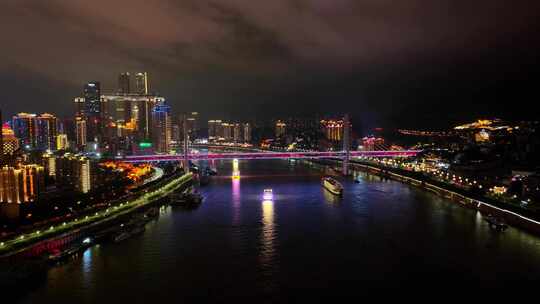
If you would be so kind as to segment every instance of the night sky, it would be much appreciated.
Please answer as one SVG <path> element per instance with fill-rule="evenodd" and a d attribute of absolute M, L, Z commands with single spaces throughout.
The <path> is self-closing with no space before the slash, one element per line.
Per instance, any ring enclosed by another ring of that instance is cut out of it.
<path fill-rule="evenodd" d="M 540 1 L 514 0 L 275 0 L 267 1 L 245 0 L 85 0 L 4 0 L 0 14 L 0 101 L 2 111 L 9 115 L 19 111 L 36 112 L 48 111 L 63 116 L 73 114 L 72 98 L 79 95 L 85 81 L 100 80 L 105 91 L 116 89 L 118 73 L 125 72 L 149 72 L 151 89 L 165 96 L 175 111 L 200 111 L 204 118 L 220 118 L 237 120 L 295 115 L 352 113 L 356 125 L 435 129 L 480 117 L 500 117 L 510 119 L 538 119 L 540 115 L 532 106 L 539 103 L 538 87 L 540 50 Z"/>

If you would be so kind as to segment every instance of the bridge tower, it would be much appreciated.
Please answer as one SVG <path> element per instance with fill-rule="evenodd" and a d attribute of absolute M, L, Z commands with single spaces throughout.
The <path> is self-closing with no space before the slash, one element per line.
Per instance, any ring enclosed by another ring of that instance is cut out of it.
<path fill-rule="evenodd" d="M 343 166 L 342 172 L 344 176 L 348 176 L 349 174 L 350 149 L 350 126 L 349 115 L 345 114 L 343 122 L 343 149 L 344 155 L 342 164 Z"/>
<path fill-rule="evenodd" d="M 187 115 L 183 115 L 182 117 L 183 123 L 183 163 L 184 171 L 186 174 L 190 172 L 189 159 L 189 146 L 188 142 L 189 138 L 188 136 L 187 121 Z"/>

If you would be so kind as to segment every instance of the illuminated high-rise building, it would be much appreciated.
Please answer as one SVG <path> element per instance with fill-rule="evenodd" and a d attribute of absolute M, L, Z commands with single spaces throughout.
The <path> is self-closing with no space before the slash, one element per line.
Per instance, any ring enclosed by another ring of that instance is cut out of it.
<path fill-rule="evenodd" d="M 56 158 L 54 154 L 48 153 L 44 153 L 43 156 L 43 165 L 45 169 L 46 174 L 49 176 L 56 176 Z"/>
<path fill-rule="evenodd" d="M 57 135 L 56 146 L 57 150 L 67 150 L 69 147 L 69 143 L 67 134 L 59 134 Z"/>
<path fill-rule="evenodd" d="M 130 92 L 130 74 L 127 72 L 123 73 L 121 73 L 118 78 L 118 93 L 121 94 L 129 94 Z"/>
<path fill-rule="evenodd" d="M 53 115 L 48 113 L 44 113 L 36 117 L 36 138 L 37 148 L 40 150 L 56 150 L 57 130 L 57 118 Z"/>
<path fill-rule="evenodd" d="M 76 143 L 79 148 L 86 146 L 87 140 L 87 126 L 86 121 L 83 116 L 78 116 L 75 118 L 76 136 Z"/>
<path fill-rule="evenodd" d="M 74 100 L 76 112 L 76 114 L 79 114 L 84 115 L 85 112 L 86 114 L 85 107 L 85 98 L 83 97 L 76 97 Z"/>
<path fill-rule="evenodd" d="M 15 153 L 19 148 L 20 146 L 19 141 L 20 140 L 15 137 L 14 132 L 10 127 L 9 124 L 5 123 L 2 127 L 2 135 L 3 139 L 2 141 L 3 143 L 2 148 L 3 154 L 7 155 L 11 155 Z"/>
<path fill-rule="evenodd" d="M 172 122 L 171 125 L 171 138 L 170 149 L 176 151 L 180 151 L 182 138 L 181 128 L 178 122 Z"/>
<path fill-rule="evenodd" d="M 74 190 L 84 193 L 89 192 L 93 187 L 93 170 L 92 163 L 88 158 L 79 156 L 69 153 L 65 153 L 64 155 L 56 157 L 55 162 L 56 167 L 54 171 L 56 183 L 58 188 Z"/>
<path fill-rule="evenodd" d="M 199 113 L 197 112 L 191 112 L 189 116 L 187 118 L 187 124 L 188 134 L 190 139 L 193 140 L 197 139 L 199 135 Z"/>
<path fill-rule="evenodd" d="M 168 153 L 170 149 L 171 133 L 171 127 L 170 106 L 163 104 L 155 106 L 152 112 L 152 139 L 156 152 L 161 153 Z"/>
<path fill-rule="evenodd" d="M 276 138 L 279 138 L 285 135 L 286 131 L 286 123 L 285 123 L 280 120 L 279 119 L 276 123 L 275 128 L 275 134 Z"/>
<path fill-rule="evenodd" d="M 84 157 L 79 159 L 78 164 L 78 183 L 77 188 L 80 192 L 85 193 L 89 192 L 90 191 L 92 187 L 91 182 L 91 171 L 90 160 Z"/>
<path fill-rule="evenodd" d="M 97 140 L 101 134 L 101 113 L 102 109 L 101 100 L 101 91 L 99 82 L 88 82 L 84 87 L 84 110 L 82 114 L 86 121 L 87 132 L 86 133 L 87 137 L 87 141 L 99 141 Z"/>
<path fill-rule="evenodd" d="M 137 73 L 135 77 L 135 93 L 143 95 L 148 95 L 149 93 L 148 81 L 148 77 L 146 72 L 142 73 Z"/>
<path fill-rule="evenodd" d="M 217 121 L 215 120 L 209 120 L 208 123 L 208 139 L 210 140 L 214 140 L 216 137 L 216 125 Z"/>
<path fill-rule="evenodd" d="M 343 120 L 321 120 L 321 126 L 324 134 L 327 140 L 335 142 L 338 142 L 342 140 L 343 134 Z"/>
<path fill-rule="evenodd" d="M 222 122 L 221 125 L 221 133 L 222 131 L 220 138 L 222 138 L 227 141 L 228 141 L 232 140 L 233 132 L 233 124 L 225 122 Z"/>
<path fill-rule="evenodd" d="M 239 123 L 234 123 L 233 126 L 233 141 L 236 143 L 240 142 L 242 139 L 242 131 L 241 124 Z"/>
<path fill-rule="evenodd" d="M 244 123 L 243 126 L 243 141 L 246 143 L 248 143 L 252 141 L 252 128 L 250 124 L 248 123 Z"/>
<path fill-rule="evenodd" d="M 40 192 L 44 189 L 44 169 L 42 166 L 31 164 L 33 165 L 24 165 L 18 168 L 16 168 L 5 166 L 0 169 L 0 202 L 15 203 L 22 203 L 35 201 L 38 197 Z"/>
<path fill-rule="evenodd" d="M 37 143 L 36 124 L 36 114 L 23 113 L 19 113 L 13 117 L 12 124 L 15 135 L 20 141 L 21 146 L 26 149 L 30 149 L 35 148 Z"/>
<path fill-rule="evenodd" d="M 218 140 L 223 137 L 223 133 L 222 120 L 209 120 L 208 123 L 208 130 L 209 140 L 212 141 Z"/>

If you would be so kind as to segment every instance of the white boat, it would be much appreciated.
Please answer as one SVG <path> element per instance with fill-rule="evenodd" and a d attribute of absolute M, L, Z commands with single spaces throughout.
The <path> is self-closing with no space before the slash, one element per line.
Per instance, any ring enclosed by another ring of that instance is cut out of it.
<path fill-rule="evenodd" d="M 263 194 L 263 198 L 265 201 L 269 201 L 273 200 L 273 190 L 271 189 L 265 189 Z"/>
<path fill-rule="evenodd" d="M 322 181 L 322 186 L 327 190 L 332 193 L 332 194 L 341 196 L 343 193 L 343 187 L 338 181 L 333 178 L 329 177 L 323 177 L 321 183 Z"/>

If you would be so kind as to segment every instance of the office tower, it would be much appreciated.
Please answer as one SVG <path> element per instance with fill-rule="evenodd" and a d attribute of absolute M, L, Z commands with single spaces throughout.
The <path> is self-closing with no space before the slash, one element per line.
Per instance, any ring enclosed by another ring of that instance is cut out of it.
<path fill-rule="evenodd" d="M 78 158 L 74 155 L 70 153 L 66 153 L 63 155 L 56 158 L 55 165 L 55 176 L 56 184 L 57 188 L 62 189 L 75 189 L 78 182 L 76 175 L 77 169 L 77 162 Z"/>
<path fill-rule="evenodd" d="M 165 102 L 165 98 L 155 95 L 136 95 L 132 94 L 128 96 L 120 94 L 106 94 L 102 96 L 102 105 L 107 107 L 104 111 L 103 125 L 105 126 L 104 138 L 110 143 L 121 139 L 118 137 L 133 136 L 138 142 L 147 142 L 151 139 L 152 127 L 152 111 L 155 106 Z"/>
<path fill-rule="evenodd" d="M 198 138 L 199 134 L 199 121 L 198 123 L 199 116 L 198 112 L 191 112 L 187 119 L 187 122 L 188 134 L 191 140 L 194 140 Z"/>
<path fill-rule="evenodd" d="M 225 122 L 222 122 L 221 125 L 221 133 L 222 131 L 221 138 L 222 138 L 226 141 L 231 141 L 233 138 L 233 130 L 234 124 Z"/>
<path fill-rule="evenodd" d="M 276 123 L 275 128 L 275 137 L 278 138 L 279 138 L 285 135 L 286 131 L 286 124 L 280 120 L 279 119 Z"/>
<path fill-rule="evenodd" d="M 330 141 L 337 142 L 338 142 L 342 140 L 343 132 L 343 124 L 344 124 L 343 120 L 321 120 L 321 126 L 326 139 Z"/>
<path fill-rule="evenodd" d="M 36 136 L 37 148 L 44 151 L 47 150 L 56 150 L 57 130 L 57 118 L 53 115 L 48 113 L 44 113 L 36 117 Z"/>
<path fill-rule="evenodd" d="M 222 126 L 221 128 L 222 121 L 220 120 L 209 120 L 208 123 L 208 129 L 209 141 L 213 141 L 218 140 L 221 136 L 222 138 Z"/>
<path fill-rule="evenodd" d="M 43 155 L 43 159 L 42 163 L 45 169 L 46 176 L 47 175 L 52 177 L 56 176 L 56 157 L 54 154 L 48 153 L 44 153 Z"/>
<path fill-rule="evenodd" d="M 74 100 L 76 112 L 76 114 L 80 114 L 84 115 L 86 111 L 85 110 L 85 98 L 83 97 L 76 97 Z"/>
<path fill-rule="evenodd" d="M 235 123 L 233 126 L 233 141 L 236 143 L 240 142 L 242 139 L 242 131 L 241 124 L 239 123 Z"/>
<path fill-rule="evenodd" d="M 67 140 L 70 141 L 75 141 L 76 139 L 76 130 L 75 117 L 70 117 L 68 118 L 62 119 L 62 128 L 58 130 L 59 132 L 57 133 L 61 134 L 65 134 L 67 136 Z"/>
<path fill-rule="evenodd" d="M 2 127 L 2 131 L 3 143 L 2 150 L 4 155 L 12 155 L 20 148 L 19 139 L 15 138 L 14 131 L 10 128 L 9 124 L 5 123 Z"/>
<path fill-rule="evenodd" d="M 211 141 L 215 139 L 216 137 L 216 121 L 214 120 L 209 120 L 208 123 L 208 140 Z"/>
<path fill-rule="evenodd" d="M 170 106 L 162 104 L 155 106 L 152 112 L 152 123 L 153 127 L 152 134 L 152 139 L 156 152 L 161 153 L 168 153 L 170 149 L 171 133 L 171 125 L 170 110 Z"/>
<path fill-rule="evenodd" d="M 85 193 L 86 193 L 90 191 L 92 187 L 91 182 L 91 171 L 90 160 L 86 158 L 82 157 L 78 159 L 78 166 L 77 175 L 78 181 L 77 188 L 80 192 Z"/>
<path fill-rule="evenodd" d="M 100 82 L 88 82 L 84 87 L 84 110 L 82 114 L 84 115 L 86 122 L 86 129 L 87 141 L 97 141 L 101 134 L 101 112 L 102 108 L 101 101 L 101 97 Z"/>
<path fill-rule="evenodd" d="M 57 150 L 67 150 L 69 147 L 69 143 L 67 134 L 58 134 L 57 137 L 56 146 Z"/>
<path fill-rule="evenodd" d="M 243 126 L 243 141 L 246 143 L 250 143 L 252 140 L 252 128 L 250 124 L 248 123 L 244 123 Z"/>
<path fill-rule="evenodd" d="M 76 143 L 78 148 L 80 148 L 86 146 L 87 140 L 87 126 L 85 118 L 82 116 L 76 116 L 75 120 L 76 134 Z"/>
<path fill-rule="evenodd" d="M 85 193 L 89 192 L 92 188 L 92 164 L 88 158 L 77 156 L 70 153 L 67 153 L 62 156 L 55 158 L 55 169 L 54 171 L 57 187 L 68 189 L 74 189 L 80 192 Z"/>
<path fill-rule="evenodd" d="M 223 138 L 223 125 L 222 127 L 223 121 L 221 120 L 216 120 L 216 138 L 214 139 L 218 140 L 222 138 Z"/>
<path fill-rule="evenodd" d="M 15 135 L 19 140 L 22 147 L 26 149 L 32 149 L 36 147 L 37 140 L 36 135 L 36 114 L 20 113 L 13 117 L 12 124 Z"/>
<path fill-rule="evenodd" d="M 181 128 L 178 122 L 172 122 L 171 125 L 171 136 L 170 149 L 176 151 L 180 151 L 180 144 L 182 140 L 182 137 Z"/>
<path fill-rule="evenodd" d="M 91 117 L 98 116 L 101 111 L 101 91 L 99 82 L 89 82 L 85 84 L 83 93 L 84 103 L 82 114 L 87 117 Z"/>
<path fill-rule="evenodd" d="M 31 165 L 24 165 L 19 168 L 15 168 L 7 166 L 0 168 L 0 201 L 10 203 L 22 203 L 35 201 L 38 197 L 40 192 L 44 189 L 44 167 L 33 164 Z"/>
<path fill-rule="evenodd" d="M 140 98 L 137 102 L 138 108 L 137 135 L 139 139 L 150 139 L 152 135 L 152 113 L 153 109 L 157 106 L 165 103 L 165 99 L 162 97 L 151 95 L 153 96 L 147 96 Z"/>
<path fill-rule="evenodd" d="M 148 85 L 148 77 L 146 72 L 142 73 L 137 73 L 135 77 L 135 93 L 142 95 L 148 95 L 149 90 Z"/>
<path fill-rule="evenodd" d="M 129 94 L 130 92 L 130 74 L 127 72 L 120 74 L 118 80 L 118 93 L 121 94 Z"/>

